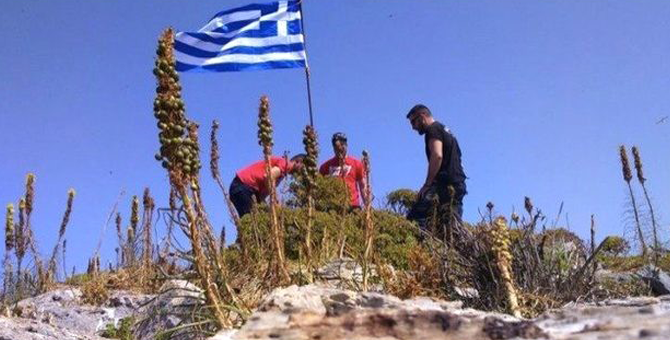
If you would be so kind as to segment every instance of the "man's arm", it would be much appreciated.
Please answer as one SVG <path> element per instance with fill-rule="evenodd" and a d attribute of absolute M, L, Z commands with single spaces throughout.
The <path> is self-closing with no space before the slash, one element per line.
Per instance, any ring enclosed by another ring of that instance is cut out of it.
<path fill-rule="evenodd" d="M 443 154 L 442 149 L 443 144 L 441 140 L 434 138 L 429 140 L 429 147 L 430 153 L 428 171 L 425 183 L 418 193 L 420 197 L 426 189 L 432 184 L 436 177 L 442 163 L 443 158 Z"/>
<path fill-rule="evenodd" d="M 270 171 L 272 185 L 276 185 L 277 182 L 276 181 L 281 175 L 282 172 L 279 166 L 273 166 Z"/>

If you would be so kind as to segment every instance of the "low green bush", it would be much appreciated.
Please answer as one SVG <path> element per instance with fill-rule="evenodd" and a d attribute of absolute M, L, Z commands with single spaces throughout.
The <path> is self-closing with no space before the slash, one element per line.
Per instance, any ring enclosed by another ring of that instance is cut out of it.
<path fill-rule="evenodd" d="M 345 246 L 345 255 L 355 258 L 359 257 L 363 254 L 365 242 L 364 233 L 364 212 L 358 211 L 342 214 L 332 211 L 326 212 L 314 211 L 314 222 L 311 233 L 312 247 L 322 258 L 331 258 L 337 255 L 343 241 Z M 415 225 L 399 215 L 386 211 L 373 211 L 373 220 L 375 227 L 375 245 L 373 254 L 399 269 L 406 269 L 408 265 L 407 261 L 409 249 L 418 243 L 418 233 Z M 270 235 L 270 221 L 271 217 L 268 209 L 263 207 L 241 219 L 241 230 L 238 231 L 241 241 L 246 245 L 251 257 L 261 258 L 267 254 L 267 245 L 271 244 Z M 300 249 L 304 245 L 305 231 L 307 224 L 307 210 L 303 208 L 281 208 L 279 214 L 285 228 L 285 251 L 288 260 L 298 260 Z"/>

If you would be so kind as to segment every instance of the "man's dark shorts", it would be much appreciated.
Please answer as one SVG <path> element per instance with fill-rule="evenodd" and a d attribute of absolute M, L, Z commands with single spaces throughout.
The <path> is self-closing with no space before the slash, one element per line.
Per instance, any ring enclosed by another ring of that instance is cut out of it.
<path fill-rule="evenodd" d="M 241 217 L 251 212 L 253 204 L 255 204 L 257 197 L 255 190 L 245 184 L 236 176 L 231 183 L 229 191 L 230 198 L 237 211 L 239 216 Z"/>

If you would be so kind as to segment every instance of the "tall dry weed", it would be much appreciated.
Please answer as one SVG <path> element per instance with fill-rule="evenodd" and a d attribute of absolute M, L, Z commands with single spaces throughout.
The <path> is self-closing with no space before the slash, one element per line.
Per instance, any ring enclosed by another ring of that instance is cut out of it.
<path fill-rule="evenodd" d="M 363 151 L 363 161 L 365 180 L 365 186 L 363 190 L 365 222 L 365 246 L 363 256 L 363 290 L 368 290 L 369 287 L 368 282 L 370 274 L 370 268 L 372 252 L 375 237 L 374 222 L 372 216 L 372 192 L 370 178 L 371 171 L 370 158 L 367 151 Z"/>
<path fill-rule="evenodd" d="M 634 157 L 634 164 L 638 181 L 642 187 L 650 214 L 652 224 L 652 228 L 654 247 L 654 259 L 657 264 L 658 262 L 658 254 L 660 250 L 660 243 L 658 233 L 658 227 L 655 213 L 654 208 L 645 184 L 647 180 L 645 176 L 644 177 L 643 165 L 638 147 L 634 146 L 632 148 L 632 153 Z"/>
<path fill-rule="evenodd" d="M 149 188 L 145 188 L 143 195 L 143 204 L 142 233 L 143 237 L 142 256 L 142 265 L 145 270 L 149 270 L 152 265 L 153 255 L 152 228 L 152 222 L 155 205 L 154 200 L 150 193 Z"/>
<path fill-rule="evenodd" d="M 5 254 L 3 262 L 4 273 L 3 280 L 3 292 L 2 301 L 5 302 L 7 295 L 12 288 L 13 282 L 13 270 L 11 264 L 10 258 L 10 254 L 13 249 L 15 245 L 14 234 L 14 222 L 13 218 L 14 212 L 14 207 L 11 203 L 6 206 L 5 227 Z"/>
<path fill-rule="evenodd" d="M 219 124 L 216 120 L 213 120 L 211 128 L 210 143 L 211 147 L 210 156 L 210 169 L 211 175 L 224 195 L 224 199 L 230 215 L 238 231 L 240 226 L 239 216 L 233 204 L 222 180 L 219 167 L 220 153 L 217 135 Z M 246 255 L 247 250 L 245 244 L 239 243 Z M 222 237 L 220 242 L 225 246 L 225 241 Z M 225 226 L 221 231 L 225 234 Z M 238 242 L 242 241 L 238 238 Z"/>
<path fill-rule="evenodd" d="M 317 162 L 319 149 L 318 148 L 318 141 L 315 129 L 311 125 L 307 125 L 303 131 L 303 143 L 306 156 L 303 161 L 303 174 L 302 176 L 306 192 L 307 202 L 308 216 L 305 233 L 305 239 L 304 244 L 306 258 L 308 263 L 308 267 L 311 267 L 311 262 L 313 258 L 312 231 L 314 227 L 314 191 L 316 188 L 316 178 L 318 173 Z"/>
<path fill-rule="evenodd" d="M 280 224 L 278 213 L 278 206 L 279 204 L 275 184 L 275 180 L 272 174 L 272 164 L 271 159 L 274 142 L 272 137 L 273 129 L 269 113 L 270 111 L 269 100 L 267 96 L 262 96 L 260 102 L 258 117 L 258 142 L 262 147 L 265 163 L 266 187 L 269 192 L 271 216 L 271 229 L 273 244 L 273 253 L 274 257 L 272 262 L 274 269 L 272 275 L 272 279 L 279 280 L 280 284 L 285 284 L 290 282 L 290 276 L 286 265 L 286 261 L 284 253 L 284 228 Z"/>
<path fill-rule="evenodd" d="M 157 80 L 156 97 L 154 104 L 154 115 L 158 120 L 160 151 L 156 154 L 156 158 L 168 172 L 171 190 L 175 195 L 174 209 L 170 209 L 177 214 L 171 217 L 182 229 L 189 240 L 193 254 L 187 257 L 192 261 L 199 281 L 205 292 L 206 304 L 218 327 L 228 328 L 232 325 L 230 315 L 235 298 L 227 282 L 227 277 L 221 257 L 217 255 L 219 248 L 206 214 L 200 193 L 199 172 L 201 168 L 197 130 L 198 126 L 186 118 L 179 77 L 175 69 L 174 46 L 174 33 L 172 29 L 166 29 L 160 37 L 154 71 Z"/>
<path fill-rule="evenodd" d="M 626 182 L 629 190 L 629 196 L 633 210 L 634 214 L 636 231 L 637 232 L 638 240 L 640 243 L 642 256 L 646 258 L 647 252 L 647 248 L 644 235 L 641 224 L 640 219 L 638 208 L 631 184 L 632 174 L 627 153 L 625 148 L 622 144 L 619 148 L 620 161 L 622 166 L 622 173 L 624 181 Z"/>
<path fill-rule="evenodd" d="M 63 241 L 70 218 L 72 210 L 74 198 L 76 194 L 75 189 L 70 189 L 68 192 L 68 196 L 65 211 L 59 228 L 58 237 L 55 245 L 52 251 L 51 256 L 48 263 L 47 273 L 48 281 L 54 282 L 57 278 L 57 258 L 59 251 L 59 249 Z"/>

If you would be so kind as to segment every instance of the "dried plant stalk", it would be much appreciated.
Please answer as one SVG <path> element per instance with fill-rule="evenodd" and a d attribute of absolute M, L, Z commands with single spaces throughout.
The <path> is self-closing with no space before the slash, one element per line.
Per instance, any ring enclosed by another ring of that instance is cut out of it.
<path fill-rule="evenodd" d="M 517 294 L 512 275 L 512 270 L 511 266 L 512 260 L 512 255 L 510 251 L 510 242 L 509 231 L 504 218 L 499 216 L 494 222 L 490 231 L 490 235 L 492 243 L 492 250 L 494 254 L 497 268 L 505 291 L 510 312 L 516 317 L 521 317 Z"/>
<path fill-rule="evenodd" d="M 27 244 L 25 228 L 25 211 L 26 203 L 24 198 L 21 198 L 18 205 L 19 209 L 18 216 L 19 220 L 18 224 L 15 228 L 15 235 L 14 239 L 15 243 L 15 254 L 17 258 L 17 279 L 20 280 L 22 276 L 21 271 L 22 262 L 26 252 L 27 248 Z"/>
<path fill-rule="evenodd" d="M 116 213 L 115 223 L 116 231 L 117 235 L 118 243 L 117 253 L 120 253 L 120 255 L 117 254 L 117 262 L 117 266 L 125 266 L 125 252 L 126 246 L 122 230 L 122 218 L 120 213 Z"/>
<path fill-rule="evenodd" d="M 627 154 L 625 147 L 622 144 L 619 149 L 623 177 L 628 186 L 630 199 L 632 204 L 638 237 L 641 246 L 642 256 L 646 258 L 647 252 L 647 248 L 643 233 L 636 201 L 632 188 L 631 183 L 632 175 Z"/>
<path fill-rule="evenodd" d="M 133 196 L 131 203 L 131 209 L 130 224 L 127 229 L 126 246 L 126 259 L 129 265 L 131 266 L 135 265 L 136 251 L 136 247 L 139 219 L 139 200 L 137 196 Z"/>
<path fill-rule="evenodd" d="M 70 189 L 68 192 L 68 197 L 64 214 L 61 223 L 59 230 L 58 237 L 56 244 L 53 249 L 48 265 L 47 275 L 49 280 L 56 280 L 57 261 L 57 257 L 60 246 L 63 240 L 70 217 L 72 210 L 73 201 L 76 194 L 75 189 Z"/>
<path fill-rule="evenodd" d="M 200 233 L 208 234 L 211 228 L 207 224 L 204 208 L 199 199 L 199 181 L 198 176 L 201 166 L 199 156 L 199 148 L 196 131 L 197 126 L 186 119 L 183 102 L 181 98 L 181 88 L 178 75 L 175 69 L 175 61 L 173 48 L 174 42 L 174 33 L 172 29 L 166 29 L 160 37 L 154 72 L 156 76 L 158 85 L 156 90 L 157 94 L 154 104 L 154 116 L 158 119 L 159 139 L 161 145 L 160 152 L 156 154 L 156 158 L 168 172 L 171 188 L 182 202 L 186 220 L 185 232 L 191 244 L 193 252 L 193 260 L 198 277 L 204 290 L 207 302 L 219 327 L 225 328 L 230 327 L 231 323 L 224 308 L 223 299 L 216 285 L 216 276 L 209 261 L 215 261 L 219 258 L 213 254 L 207 254 L 207 249 L 212 248 L 211 237 Z M 207 245 L 204 249 L 203 242 Z"/>
<path fill-rule="evenodd" d="M 7 256 L 14 247 L 15 243 L 14 234 L 14 222 L 13 220 L 14 208 L 13 204 L 9 203 L 6 208 L 5 233 L 5 252 Z"/>
<path fill-rule="evenodd" d="M 658 258 L 658 254 L 657 254 L 660 250 L 660 245 L 658 235 L 658 227 L 653 206 L 647 190 L 645 185 L 646 181 L 643 171 L 643 165 L 639 151 L 639 147 L 633 146 L 632 151 L 634 158 L 634 163 L 636 170 L 638 180 L 642 187 L 649 209 L 651 217 L 652 225 L 654 248 L 654 257 L 657 262 Z"/>
<path fill-rule="evenodd" d="M 62 243 L 62 264 L 63 274 L 64 280 L 67 280 L 67 270 L 66 261 L 67 243 L 67 239 L 64 239 Z"/>
<path fill-rule="evenodd" d="M 229 213 L 238 232 L 237 242 L 239 242 L 244 254 L 244 258 L 247 258 L 247 248 L 241 237 L 239 237 L 241 229 L 240 219 L 238 214 L 223 183 L 220 172 L 219 167 L 220 152 L 217 137 L 217 132 L 220 124 L 215 120 L 212 123 L 210 139 L 211 148 L 210 157 L 210 168 L 212 177 L 216 182 L 224 196 Z M 221 247 L 225 249 L 225 239 L 221 238 Z M 225 225 L 222 230 L 222 233 L 225 233 Z"/>
<path fill-rule="evenodd" d="M 152 257 L 153 247 L 151 234 L 152 228 L 152 223 L 153 213 L 155 208 L 155 204 L 153 199 L 150 194 L 149 188 L 145 188 L 143 195 L 143 220 L 142 233 L 143 237 L 142 260 L 142 264 L 146 270 L 151 266 L 153 255 Z"/>
<path fill-rule="evenodd" d="M 273 130 L 269 114 L 269 100 L 267 96 L 262 96 L 260 102 L 258 120 L 258 134 L 259 144 L 262 146 L 265 163 L 266 185 L 270 195 L 271 223 L 271 228 L 275 258 L 273 262 L 276 268 L 275 273 L 283 284 L 290 282 L 290 275 L 289 275 L 284 254 L 283 229 L 279 222 L 278 213 L 278 200 L 274 180 L 271 173 L 272 166 L 271 161 L 273 142 L 272 136 Z"/>
<path fill-rule="evenodd" d="M 593 214 L 591 215 L 590 234 L 590 256 L 594 258 L 596 248 L 595 245 L 595 219 Z M 593 261 L 592 279 L 596 278 L 595 277 L 595 273 L 597 268 L 597 261 Z"/>
<path fill-rule="evenodd" d="M 33 259 L 37 273 L 38 281 L 38 286 L 40 286 L 46 279 L 45 269 L 42 262 L 42 259 L 37 248 L 33 230 L 32 231 L 31 217 L 34 207 L 34 203 L 35 191 L 34 187 L 36 179 L 35 175 L 32 172 L 26 175 L 25 196 L 25 227 L 23 231 L 26 243 L 33 256 Z"/>
<path fill-rule="evenodd" d="M 303 179 L 306 192 L 307 200 L 308 216 L 305 233 L 305 251 L 307 260 L 309 265 L 312 259 L 312 232 L 314 221 L 314 191 L 316 187 L 316 178 L 318 171 L 317 167 L 318 151 L 318 142 L 315 130 L 311 125 L 307 125 L 303 131 L 303 142 L 306 156 L 303 161 Z"/>
<path fill-rule="evenodd" d="M 220 154 L 217 137 L 216 136 L 219 126 L 219 124 L 215 119 L 212 124 L 210 140 L 211 144 L 210 165 L 211 174 L 213 179 L 215 179 L 223 194 L 230 214 L 238 230 L 240 225 L 239 216 L 234 206 L 224 185 L 221 177 L 219 168 L 218 163 L 220 158 Z"/>
<path fill-rule="evenodd" d="M 374 239 L 374 225 L 372 215 L 372 200 L 370 176 L 371 171 L 369 155 L 367 151 L 363 151 L 363 162 L 366 180 L 366 184 L 363 193 L 365 201 L 365 248 L 363 258 L 363 289 L 368 290 L 368 281 L 370 268 L 370 258 L 373 247 Z"/>
<path fill-rule="evenodd" d="M 9 256 L 15 244 L 14 235 L 14 222 L 13 218 L 14 212 L 14 208 L 13 204 L 8 204 L 6 208 L 5 229 L 5 254 L 3 263 L 4 271 L 3 292 L 2 301 L 4 302 L 13 282 L 12 272 L 13 272 Z"/>

